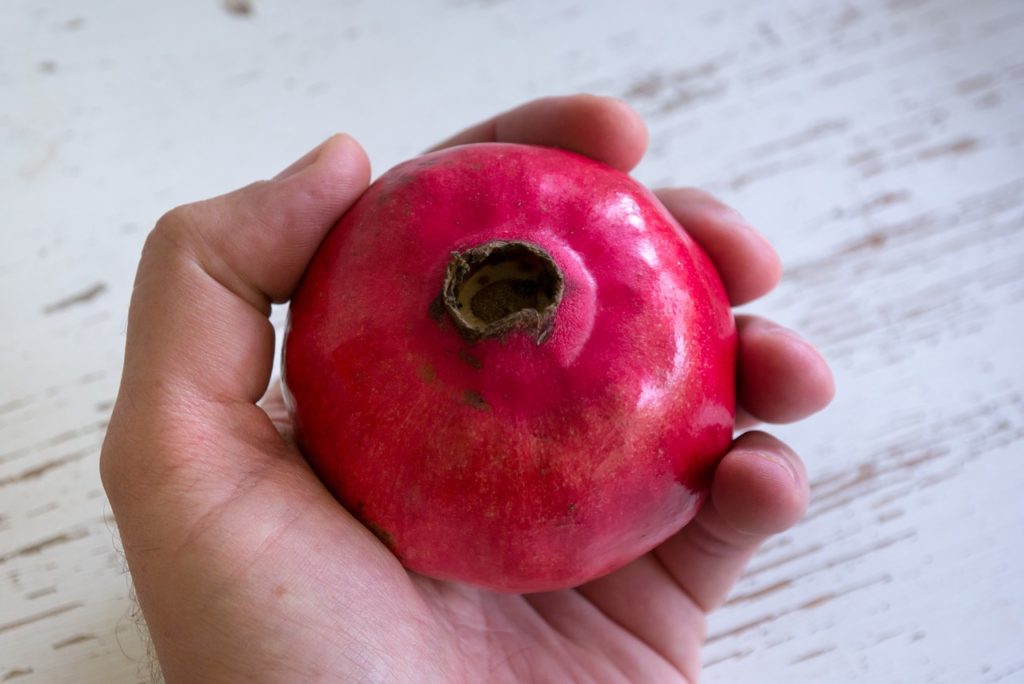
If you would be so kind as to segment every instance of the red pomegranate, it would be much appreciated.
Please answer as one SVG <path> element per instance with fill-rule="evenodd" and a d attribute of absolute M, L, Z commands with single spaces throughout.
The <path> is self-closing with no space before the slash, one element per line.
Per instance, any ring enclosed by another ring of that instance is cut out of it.
<path fill-rule="evenodd" d="M 298 443 L 328 489 L 391 549 L 407 568 L 429 576 L 515 593 L 572 587 L 613 570 L 651 549 L 690 520 L 706 495 L 713 469 L 730 444 L 734 418 L 735 328 L 725 291 L 709 259 L 648 191 L 622 172 L 568 151 L 510 144 L 478 144 L 437 151 L 396 166 L 373 184 L 323 241 L 292 301 L 282 368 Z"/>

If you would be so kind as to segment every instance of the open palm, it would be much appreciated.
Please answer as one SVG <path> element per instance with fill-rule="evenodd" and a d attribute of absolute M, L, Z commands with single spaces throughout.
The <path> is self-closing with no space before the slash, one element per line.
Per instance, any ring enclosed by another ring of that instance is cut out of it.
<path fill-rule="evenodd" d="M 763 538 L 793 525 L 805 507 L 807 487 L 802 464 L 788 448 L 764 432 L 741 435 L 716 471 L 711 496 L 695 520 L 658 548 L 617 572 L 572 590 L 517 596 L 422 577 L 406 571 L 382 544 L 343 509 L 320 484 L 293 444 L 278 390 L 263 400 L 273 364 L 273 330 L 267 319 L 270 303 L 287 301 L 320 240 L 369 183 L 368 161 L 352 138 L 335 136 L 272 180 L 168 212 L 149 237 L 140 264 L 130 313 L 124 375 L 102 456 L 102 471 L 137 592 L 165 678 L 169 682 L 430 681 L 672 682 L 697 680 L 705 614 L 720 603 Z M 581 96 L 534 101 L 467 130 L 444 144 L 498 141 L 566 147 L 628 171 L 641 159 L 647 140 L 643 124 L 632 110 L 615 100 Z M 825 406 L 833 393 L 830 372 L 813 348 L 790 332 L 765 320 L 740 316 L 739 428 L 760 420 L 779 422 L 797 420 Z M 729 209 L 695 189 L 659 192 L 662 201 L 712 257 L 735 305 L 769 292 L 779 277 L 778 260 L 770 246 Z"/>

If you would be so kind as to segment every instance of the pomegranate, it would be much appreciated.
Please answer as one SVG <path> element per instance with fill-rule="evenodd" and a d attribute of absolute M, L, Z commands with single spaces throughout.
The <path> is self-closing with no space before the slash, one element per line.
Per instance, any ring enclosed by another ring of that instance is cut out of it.
<path fill-rule="evenodd" d="M 706 495 L 714 466 L 730 444 L 734 418 L 735 327 L 723 285 L 706 255 L 647 190 L 623 173 L 568 151 L 510 144 L 477 144 L 445 149 L 398 165 L 375 182 L 324 239 L 291 303 L 283 366 L 286 394 L 300 448 L 329 490 L 410 569 L 435 578 L 467 582 L 501 591 L 532 592 L 575 586 L 623 565 L 654 547 L 691 519 Z"/>

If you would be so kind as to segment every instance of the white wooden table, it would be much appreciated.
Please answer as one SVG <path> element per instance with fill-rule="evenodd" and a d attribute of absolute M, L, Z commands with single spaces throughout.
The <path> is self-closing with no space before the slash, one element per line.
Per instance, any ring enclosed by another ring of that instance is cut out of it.
<path fill-rule="evenodd" d="M 823 349 L 836 370 L 839 394 L 832 408 L 804 424 L 779 430 L 807 459 L 814 483 L 812 508 L 805 522 L 763 548 L 727 606 L 713 617 L 705 656 L 708 682 L 1024 682 L 1024 87 L 1024 4 L 1018 0 L 952 0 L 611 2 L 460 0 L 395 3 L 189 0 L 175 3 L 6 0 L 0 6 L 0 609 L 0 682 L 130 682 L 147 680 L 150 671 L 113 525 L 97 474 L 97 454 L 118 380 L 127 305 L 137 255 L 148 228 L 165 209 L 267 176 L 336 129 L 361 139 L 379 172 L 462 125 L 534 96 L 585 90 L 624 97 L 648 117 L 653 147 L 636 175 L 648 184 L 695 184 L 717 192 L 753 219 L 778 247 L 788 268 L 781 289 L 754 308 L 800 330 Z"/>

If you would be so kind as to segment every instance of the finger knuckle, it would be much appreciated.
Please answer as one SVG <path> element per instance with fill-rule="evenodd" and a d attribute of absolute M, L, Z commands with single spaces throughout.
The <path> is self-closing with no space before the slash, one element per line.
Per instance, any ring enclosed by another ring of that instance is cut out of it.
<path fill-rule="evenodd" d="M 168 211 L 159 218 L 148 235 L 143 246 L 141 260 L 143 264 L 159 263 L 165 261 L 176 252 L 195 253 L 201 243 L 199 226 L 201 222 L 196 205 L 186 204 L 174 208 Z"/>
<path fill-rule="evenodd" d="M 174 208 L 166 212 L 159 218 L 150 234 L 151 239 L 165 239 L 177 245 L 188 238 L 195 231 L 196 213 L 194 205 L 186 204 Z"/>

